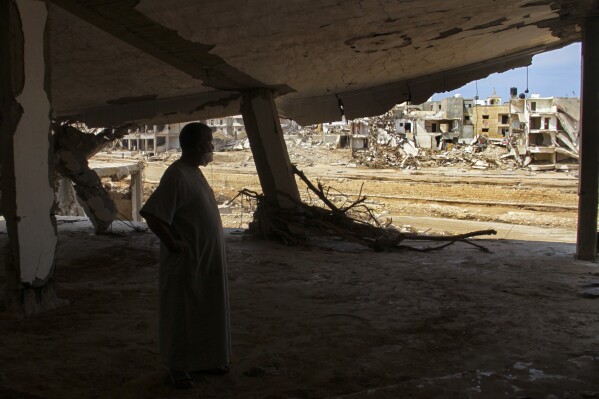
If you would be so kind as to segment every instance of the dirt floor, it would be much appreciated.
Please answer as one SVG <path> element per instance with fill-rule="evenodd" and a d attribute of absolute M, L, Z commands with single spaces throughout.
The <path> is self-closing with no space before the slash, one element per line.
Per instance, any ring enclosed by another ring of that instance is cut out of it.
<path fill-rule="evenodd" d="M 493 252 L 489 254 L 459 242 L 441 251 L 426 253 L 383 253 L 329 239 L 314 239 L 310 246 L 292 247 L 252 239 L 236 229 L 226 229 L 229 263 L 233 358 L 230 375 L 197 378 L 193 390 L 179 393 L 168 388 L 157 350 L 157 286 L 158 240 L 151 234 L 116 225 L 114 235 L 95 236 L 87 219 L 60 218 L 56 276 L 58 295 L 70 301 L 70 305 L 27 319 L 0 313 L 0 396 L 5 398 L 376 398 L 599 398 L 599 300 L 581 296 L 585 289 L 599 283 L 599 269 L 595 263 L 574 261 L 574 244 L 512 240 L 477 240 Z M 4 244 L 7 236 L 0 233 L 0 244 Z"/>
<path fill-rule="evenodd" d="M 409 225 L 418 231 L 459 233 L 495 227 L 499 235 L 475 241 L 492 251 L 488 254 L 461 242 L 436 252 L 378 252 L 334 239 L 314 237 L 308 245 L 291 247 L 250 238 L 241 229 L 251 217 L 251 207 L 236 203 L 222 208 L 229 264 L 233 357 L 229 375 L 196 377 L 194 389 L 180 393 L 169 388 L 157 351 L 157 296 L 158 240 L 139 222 L 139 231 L 115 222 L 113 235 L 96 236 L 86 218 L 60 218 L 56 278 L 57 293 L 71 304 L 27 320 L 5 311 L 0 313 L 0 398 L 335 398 L 342 399 L 439 398 L 599 398 L 599 299 L 584 293 L 599 286 L 599 268 L 596 263 L 575 261 L 576 182 L 575 175 L 504 170 L 487 172 L 455 169 L 403 171 L 354 168 L 347 152 L 318 149 L 309 152 L 290 149 L 291 157 L 309 177 L 318 177 L 341 192 L 335 200 L 354 199 L 362 187 L 380 218 L 392 217 L 396 225 Z M 222 204 L 242 187 L 259 188 L 250 152 L 217 153 L 216 162 L 204 170 Z M 146 169 L 147 180 L 158 180 L 163 165 L 151 162 Z M 8 240 L 4 224 L 0 220 L 0 252 Z"/>

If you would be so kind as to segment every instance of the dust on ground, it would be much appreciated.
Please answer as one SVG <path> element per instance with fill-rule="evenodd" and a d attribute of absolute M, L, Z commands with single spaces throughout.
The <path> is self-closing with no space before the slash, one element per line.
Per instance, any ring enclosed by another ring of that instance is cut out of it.
<path fill-rule="evenodd" d="M 418 398 L 578 398 L 599 397 L 599 325 L 596 298 L 582 295 L 599 284 L 599 269 L 595 263 L 574 261 L 576 178 L 568 173 L 501 171 L 495 173 L 446 168 L 406 171 L 363 168 L 353 165 L 346 150 L 311 149 L 308 153 L 290 148 L 290 157 L 309 176 L 337 188 L 339 196 L 353 197 L 362 189 L 380 217 L 392 217 L 398 224 L 415 226 L 416 230 L 461 232 L 495 228 L 499 233 L 496 237 L 475 241 L 492 251 L 488 254 L 461 242 L 437 252 L 378 252 L 330 238 L 313 237 L 309 245 L 292 247 L 253 239 L 237 228 L 225 229 L 229 264 L 233 357 L 229 375 L 197 377 L 192 391 L 176 392 L 169 388 L 159 358 L 157 340 L 157 297 L 158 239 L 147 230 L 137 232 L 117 222 L 112 235 L 96 235 L 85 218 L 59 218 L 59 241 L 56 265 L 56 292 L 72 304 L 27 320 L 1 312 L 0 325 L 0 397 L 7 398 L 288 398 L 382 399 L 403 397 Z M 250 151 L 216 153 L 216 162 L 203 170 L 223 204 L 242 187 L 260 189 Z M 234 205 L 222 207 L 224 224 L 243 227 L 251 217 L 251 206 Z M 157 181 L 166 164 L 149 162 L 145 179 Z M 0 222 L 0 251 L 7 241 L 5 228 Z"/>
<path fill-rule="evenodd" d="M 295 145 L 288 148 L 290 160 L 314 182 L 319 181 L 325 186 L 330 187 L 329 196 L 338 201 L 356 199 L 359 194 L 367 196 L 366 204 L 374 210 L 377 217 L 383 220 L 391 218 L 396 226 L 412 225 L 415 218 L 422 218 L 418 224 L 418 229 L 438 233 L 452 233 L 445 228 L 445 219 L 497 223 L 514 226 L 556 227 L 570 232 L 568 242 L 574 239 L 577 220 L 577 171 L 561 172 L 552 171 L 534 172 L 524 169 L 501 168 L 490 170 L 481 170 L 464 166 L 436 167 L 425 167 L 417 169 L 373 168 L 357 165 L 350 149 L 333 149 L 320 145 Z M 232 228 L 246 228 L 248 222 L 252 220 L 253 206 L 240 198 L 232 204 L 228 203 L 243 188 L 261 191 L 251 151 L 247 149 L 238 151 L 217 152 L 214 162 L 202 170 L 210 183 L 221 206 L 221 213 L 224 226 Z M 168 163 L 149 162 L 145 170 L 145 196 L 151 193 Z M 311 202 L 314 198 L 301 180 L 297 179 L 302 199 Z M 480 157 L 499 157 L 499 153 L 494 147 Z"/>
<path fill-rule="evenodd" d="M 332 239 L 314 238 L 310 245 L 291 247 L 250 238 L 237 229 L 226 229 L 231 312 L 232 354 L 231 372 L 224 376 L 197 376 L 193 390 L 178 392 L 168 387 L 165 369 L 160 364 L 157 341 L 157 301 L 158 239 L 148 231 L 136 232 L 119 223 L 111 235 L 95 235 L 89 222 L 83 218 L 59 218 L 59 241 L 56 268 L 56 283 L 59 296 L 70 301 L 70 305 L 26 320 L 3 313 L 0 319 L 0 398 L 75 398 L 327 398 L 350 399 L 375 398 L 551 398 L 586 398 L 599 396 L 599 326 L 596 299 L 580 296 L 587 288 L 599 283 L 599 270 L 594 263 L 574 261 L 574 244 L 545 242 L 496 239 L 476 240 L 492 252 L 487 254 L 461 242 L 437 252 L 376 252 Z M 5 244 L 6 233 L 0 235 L 0 244 Z"/>

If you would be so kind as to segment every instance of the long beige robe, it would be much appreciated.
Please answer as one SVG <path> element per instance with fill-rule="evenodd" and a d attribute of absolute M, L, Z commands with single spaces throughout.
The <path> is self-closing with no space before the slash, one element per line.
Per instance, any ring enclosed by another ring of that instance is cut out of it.
<path fill-rule="evenodd" d="M 171 253 L 163 243 L 160 250 L 159 295 L 159 318 L 160 352 L 165 365 L 170 369 L 192 371 L 227 366 L 230 358 L 229 312 L 225 248 L 221 220 L 213 192 L 201 171 L 180 161 L 175 161 L 165 172 L 157 188 L 140 211 L 142 215 L 151 214 L 170 225 L 174 236 L 189 244 L 190 253 Z"/>

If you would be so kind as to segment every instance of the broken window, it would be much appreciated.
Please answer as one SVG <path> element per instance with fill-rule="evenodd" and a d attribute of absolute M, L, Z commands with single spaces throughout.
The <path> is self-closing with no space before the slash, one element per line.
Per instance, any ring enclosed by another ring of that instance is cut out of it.
<path fill-rule="evenodd" d="M 533 134 L 529 136 L 529 144 L 532 146 L 548 146 L 552 144 L 551 141 L 551 136 L 546 134 Z"/>
<path fill-rule="evenodd" d="M 541 118 L 539 117 L 531 117 L 530 120 L 530 129 L 533 130 L 537 130 L 541 128 Z"/>
<path fill-rule="evenodd" d="M 482 119 L 489 119 L 489 115 L 484 115 L 483 114 Z"/>
<path fill-rule="evenodd" d="M 544 121 L 543 129 L 544 129 L 548 130 L 549 128 L 549 118 L 545 118 Z"/>
<path fill-rule="evenodd" d="M 405 128 L 406 132 L 410 132 L 411 134 L 411 123 L 407 122 L 409 123 L 405 123 Z"/>
<path fill-rule="evenodd" d="M 436 123 L 432 123 L 431 128 L 431 130 L 433 133 L 437 132 L 437 125 Z"/>
<path fill-rule="evenodd" d="M 484 133 L 488 133 L 489 132 L 489 128 L 482 128 L 482 132 Z"/>
<path fill-rule="evenodd" d="M 501 124 L 508 124 L 509 122 L 509 116 L 507 115 L 501 115 Z"/>
<path fill-rule="evenodd" d="M 536 102 L 531 102 L 531 111 L 536 111 Z"/>
<path fill-rule="evenodd" d="M 469 116 L 465 116 L 465 120 L 468 121 L 470 120 L 470 117 Z"/>

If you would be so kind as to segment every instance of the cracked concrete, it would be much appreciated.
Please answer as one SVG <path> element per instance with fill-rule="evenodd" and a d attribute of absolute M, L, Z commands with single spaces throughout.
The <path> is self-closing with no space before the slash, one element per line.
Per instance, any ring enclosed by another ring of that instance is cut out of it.
<path fill-rule="evenodd" d="M 285 2 L 262 0 L 246 4 L 230 1 L 202 4 L 189 0 L 166 2 L 155 0 L 129 0 L 115 3 L 104 0 L 52 0 L 50 9 L 52 52 L 53 107 L 57 117 L 76 117 L 97 125 L 135 120 L 140 121 L 172 122 L 221 116 L 239 112 L 240 91 L 259 88 L 276 88 L 279 113 L 304 125 L 338 119 L 337 96 L 355 98 L 346 108 L 346 114 L 358 117 L 383 113 L 392 105 L 410 98 L 426 99 L 434 92 L 450 90 L 466 82 L 508 69 L 529 64 L 533 55 L 580 40 L 580 26 L 585 17 L 598 13 L 599 0 L 530 1 L 506 0 L 498 8 L 495 2 L 434 0 L 426 2 L 379 0 L 340 3 L 333 1 L 312 3 L 296 0 Z M 124 100 L 133 112 L 118 112 Z M 389 59 L 401 60 L 381 68 L 376 66 Z M 385 98 L 372 104 L 374 95 Z M 147 101 L 149 95 L 157 95 L 156 101 Z"/>

